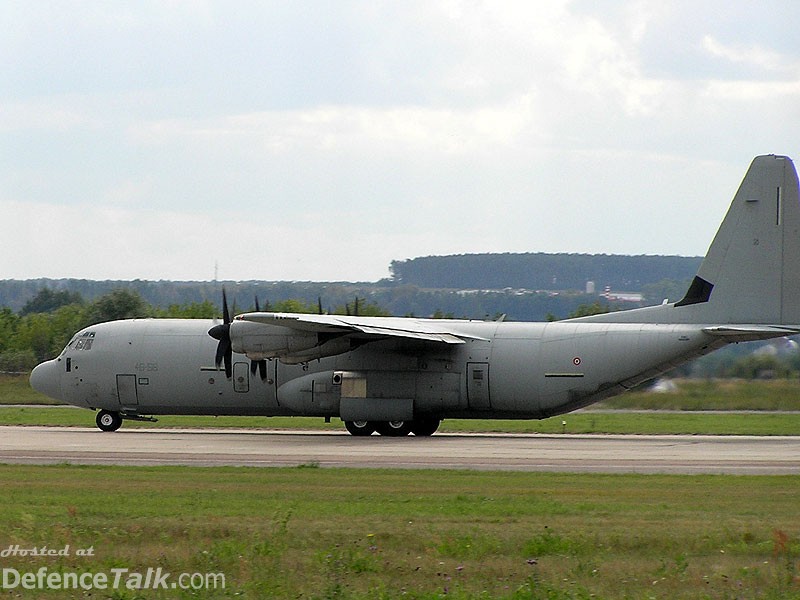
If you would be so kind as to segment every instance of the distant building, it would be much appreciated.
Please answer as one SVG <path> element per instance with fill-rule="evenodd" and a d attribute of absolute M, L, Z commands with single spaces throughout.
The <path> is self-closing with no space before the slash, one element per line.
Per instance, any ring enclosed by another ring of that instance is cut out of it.
<path fill-rule="evenodd" d="M 645 296 L 641 293 L 635 292 L 612 292 L 610 286 L 605 286 L 603 294 L 600 295 L 610 301 L 629 302 L 642 302 Z"/>

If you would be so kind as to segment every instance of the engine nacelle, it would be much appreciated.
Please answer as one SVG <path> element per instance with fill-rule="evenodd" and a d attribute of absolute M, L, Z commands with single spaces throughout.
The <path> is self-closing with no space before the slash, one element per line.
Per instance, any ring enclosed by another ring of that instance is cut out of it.
<path fill-rule="evenodd" d="M 326 333 L 306 332 L 286 327 L 241 320 L 235 320 L 231 323 L 230 332 L 231 343 L 233 352 L 245 354 L 249 359 L 256 360 L 277 358 L 287 364 L 298 364 L 312 360 L 340 354 L 350 351 L 355 347 L 351 339 Z"/>
<path fill-rule="evenodd" d="M 239 320 L 235 320 L 231 323 L 230 336 L 233 351 L 244 354 L 249 358 L 255 360 L 278 358 L 311 349 L 320 344 L 319 335 L 314 332 L 303 332 L 285 327 Z"/>

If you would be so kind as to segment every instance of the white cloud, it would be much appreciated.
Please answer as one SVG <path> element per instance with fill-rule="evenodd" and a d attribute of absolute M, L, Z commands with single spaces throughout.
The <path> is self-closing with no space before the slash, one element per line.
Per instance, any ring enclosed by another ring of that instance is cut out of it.
<path fill-rule="evenodd" d="M 705 35 L 702 41 L 703 48 L 712 55 L 734 63 L 739 63 L 773 72 L 792 74 L 796 76 L 800 73 L 800 66 L 799 62 L 789 60 L 780 53 L 757 44 L 741 45 L 728 45 L 721 42 L 710 35 Z"/>
<path fill-rule="evenodd" d="M 0 25 L 0 63 L 9 75 L 0 88 L 0 125 L 8 149 L 0 166 L 0 209 L 54 216 L 34 227 L 2 226 L 25 257 L 0 271 L 0 278 L 21 273 L 99 277 L 208 277 L 216 260 L 231 278 L 376 278 L 384 275 L 390 261 L 424 254 L 493 251 L 561 251 L 702 253 L 752 155 L 764 152 L 796 153 L 800 132 L 800 43 L 794 33 L 781 35 L 784 17 L 743 3 L 569 2 L 480 2 L 338 3 L 334 6 L 244 2 L 235 10 L 212 0 L 202 3 L 144 3 L 48 11 L 35 4 L 17 6 Z M 79 247 L 70 241 L 89 223 L 96 241 Z"/>
<path fill-rule="evenodd" d="M 54 102 L 49 100 L 41 101 L 36 100 L 25 102 L 20 101 L 14 102 L 0 103 L 0 132 L 27 131 L 62 133 L 83 128 L 96 128 L 100 126 L 101 121 L 95 114 L 91 114 L 75 108 L 68 103 Z"/>
<path fill-rule="evenodd" d="M 259 149 L 278 154 L 297 149 L 331 151 L 365 149 L 371 146 L 434 154 L 461 154 L 489 147 L 501 147 L 515 142 L 520 135 L 531 127 L 533 119 L 530 96 L 521 96 L 502 105 L 455 109 L 442 109 L 419 107 L 392 107 L 322 106 L 306 110 L 265 112 L 236 115 L 210 120 L 174 120 L 143 123 L 129 131 L 132 138 L 147 145 L 167 145 L 184 138 L 199 144 L 247 144 L 249 149 Z"/>

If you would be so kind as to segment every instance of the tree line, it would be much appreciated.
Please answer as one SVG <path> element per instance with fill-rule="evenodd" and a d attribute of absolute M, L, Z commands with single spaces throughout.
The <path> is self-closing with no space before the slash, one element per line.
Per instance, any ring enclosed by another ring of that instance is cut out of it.
<path fill-rule="evenodd" d="M 77 331 L 97 323 L 126 318 L 187 318 L 222 319 L 221 306 L 209 300 L 196 300 L 160 307 L 147 303 L 135 289 L 116 288 L 89 302 L 76 292 L 43 287 L 16 312 L 7 307 L 0 309 L 0 372 L 27 372 L 40 362 L 57 356 Z M 774 342 L 774 352 L 752 352 L 757 346 L 746 344 L 734 345 L 681 367 L 676 373 L 687 376 L 756 378 L 761 377 L 797 377 L 800 372 L 800 354 L 797 342 Z M 314 299 L 297 298 L 271 302 L 264 298 L 258 303 L 262 311 L 373 316 L 388 316 L 394 313 L 373 299 L 356 296 L 330 307 L 319 296 Z M 620 305 L 579 295 L 572 298 L 569 312 L 558 314 L 549 311 L 542 320 L 554 320 L 621 309 Z M 442 298 L 444 307 L 424 316 L 436 318 L 458 318 L 462 317 Z M 255 296 L 252 301 L 238 306 L 234 298 L 230 309 L 233 314 L 255 310 Z M 454 296 L 476 304 L 482 309 L 490 300 L 477 294 Z M 497 319 L 502 313 L 496 310 L 483 318 Z M 562 310 L 566 305 L 562 303 L 557 306 Z M 551 300 L 557 297 L 544 295 Z"/>
<path fill-rule="evenodd" d="M 13 373 L 27 372 L 39 363 L 57 356 L 76 332 L 95 324 L 112 320 L 136 318 L 175 318 L 222 319 L 221 308 L 208 300 L 171 304 L 163 309 L 146 303 L 137 291 L 119 287 L 89 302 L 76 292 L 54 290 L 44 287 L 17 312 L 8 307 L 0 308 L 0 372 Z M 273 303 L 265 300 L 258 306 L 263 311 L 313 313 L 321 311 L 321 302 L 291 299 Z M 388 316 L 387 312 L 374 303 L 356 297 L 351 301 L 335 307 L 332 314 L 357 314 L 365 316 Z M 232 306 L 232 313 L 254 311 L 256 301 L 254 297 L 252 304 L 240 307 Z"/>

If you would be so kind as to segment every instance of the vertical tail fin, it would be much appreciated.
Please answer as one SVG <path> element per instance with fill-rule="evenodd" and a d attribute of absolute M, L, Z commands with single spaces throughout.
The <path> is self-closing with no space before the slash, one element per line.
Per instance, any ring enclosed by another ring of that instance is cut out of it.
<path fill-rule="evenodd" d="M 800 324 L 800 199 L 798 195 L 798 177 L 792 161 L 786 156 L 766 155 L 754 159 L 735 196 L 729 210 L 708 251 L 685 297 L 675 305 L 677 313 L 687 313 L 678 321 L 689 322 L 773 324 Z"/>
<path fill-rule="evenodd" d="M 800 329 L 800 201 L 797 172 L 790 158 L 784 156 L 767 155 L 756 157 L 749 168 L 714 239 L 685 297 L 675 304 L 658 306 L 580 318 L 579 321 L 611 323 L 676 323 L 718 325 L 744 324 L 757 327 L 728 329 L 731 336 L 739 332 L 742 340 L 785 335 L 787 331 Z M 763 325 L 796 326 L 783 328 L 758 327 Z M 720 336 L 724 328 L 717 328 Z"/>

